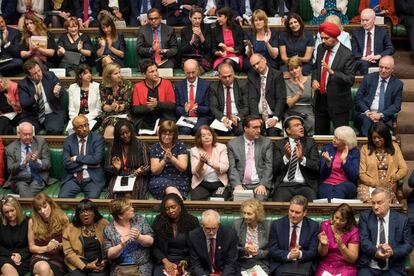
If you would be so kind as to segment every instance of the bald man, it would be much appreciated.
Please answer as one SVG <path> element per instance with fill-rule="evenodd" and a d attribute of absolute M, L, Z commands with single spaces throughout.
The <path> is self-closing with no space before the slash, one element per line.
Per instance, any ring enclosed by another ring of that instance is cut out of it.
<path fill-rule="evenodd" d="M 63 163 L 66 174 L 62 180 L 62 184 L 59 195 L 60 198 L 73 198 L 82 191 L 85 198 L 99 198 L 101 192 L 105 186 L 105 177 L 102 165 L 104 160 L 104 138 L 99 134 L 94 132 L 90 132 L 89 125 L 87 117 L 83 115 L 79 115 L 72 120 L 74 133 L 65 139 L 63 149 Z"/>
<path fill-rule="evenodd" d="M 365 75 L 356 95 L 355 100 L 355 109 L 356 113 L 355 117 L 356 125 L 360 132 L 361 136 L 367 136 L 371 125 L 376 122 L 382 121 L 387 124 L 391 131 L 392 128 L 392 120 L 397 113 L 401 110 L 402 95 L 403 89 L 403 83 L 399 79 L 392 75 L 394 68 L 394 59 L 390 56 L 383 56 L 379 62 L 379 72 L 375 72 L 370 74 Z"/>
<path fill-rule="evenodd" d="M 188 117 L 191 120 L 197 120 L 193 128 L 182 126 L 179 127 L 179 134 L 184 135 L 194 135 L 200 126 L 209 124 L 211 119 L 211 113 L 209 107 L 209 102 L 210 86 L 209 82 L 199 78 L 200 71 L 199 64 L 195 59 L 189 59 L 184 62 L 183 70 L 186 76 L 186 79 L 175 84 L 176 108 L 176 112 L 178 116 Z"/>
<path fill-rule="evenodd" d="M 28 122 L 21 122 L 18 128 L 18 135 L 19 139 L 8 145 L 5 149 L 5 153 L 7 160 L 7 166 L 9 174 L 9 178 L 3 187 L 9 187 L 21 197 L 33 197 L 47 186 L 53 183 L 57 180 L 49 177 L 50 162 L 50 158 L 48 146 L 44 138 L 34 136 L 34 129 L 32 124 Z"/>

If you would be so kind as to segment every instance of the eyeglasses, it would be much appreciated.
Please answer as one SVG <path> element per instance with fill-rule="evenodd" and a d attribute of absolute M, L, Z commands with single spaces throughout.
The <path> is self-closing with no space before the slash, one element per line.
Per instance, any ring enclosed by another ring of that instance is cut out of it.
<path fill-rule="evenodd" d="M 148 20 L 151 21 L 157 20 L 161 17 L 148 17 Z"/>

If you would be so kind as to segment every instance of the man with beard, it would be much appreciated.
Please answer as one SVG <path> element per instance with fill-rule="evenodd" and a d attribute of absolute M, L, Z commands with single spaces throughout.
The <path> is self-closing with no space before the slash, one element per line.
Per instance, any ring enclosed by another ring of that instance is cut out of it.
<path fill-rule="evenodd" d="M 349 115 L 353 104 L 351 92 L 351 88 L 354 83 L 355 74 L 354 69 L 355 66 L 351 51 L 339 42 L 337 38 L 341 32 L 338 26 L 330 22 L 325 22 L 319 26 L 319 30 L 322 42 L 317 49 L 317 57 L 314 70 L 312 76 L 312 87 L 315 92 L 315 134 L 326 135 L 330 134 L 330 123 L 333 122 L 334 128 L 341 126 L 348 125 Z"/>

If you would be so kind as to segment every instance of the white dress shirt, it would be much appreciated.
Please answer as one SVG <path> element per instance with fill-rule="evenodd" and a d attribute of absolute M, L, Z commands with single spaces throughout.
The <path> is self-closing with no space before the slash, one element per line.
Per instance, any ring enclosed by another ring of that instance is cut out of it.
<path fill-rule="evenodd" d="M 375 29 L 375 24 L 371 30 L 369 30 L 370 33 L 371 31 L 371 54 L 374 54 L 374 50 L 375 46 L 374 48 L 375 42 L 374 44 L 375 39 L 374 41 Z M 366 55 L 366 50 L 368 34 L 367 35 L 368 31 L 367 30 L 365 30 L 364 46 L 363 57 L 367 56 Z"/>
<path fill-rule="evenodd" d="M 385 234 L 385 243 L 389 244 L 389 223 L 390 211 L 388 211 L 388 212 L 384 217 L 384 222 L 383 222 Z M 377 217 L 377 246 L 380 242 L 380 218 Z M 374 259 L 373 258 L 370 262 L 369 266 L 372 268 L 378 269 L 381 270 L 381 268 L 379 268 L 377 261 Z M 386 266 L 382 269 L 384 270 L 388 270 L 388 258 L 386 261 Z"/>
<path fill-rule="evenodd" d="M 378 111 L 379 105 L 380 88 L 382 79 L 380 76 L 379 79 L 375 94 L 374 98 L 370 107 L 370 110 L 373 111 Z M 390 78 L 389 76 L 386 80 L 385 78 L 384 92 L 385 94 Z"/>
<path fill-rule="evenodd" d="M 306 166 L 306 158 L 304 155 L 302 161 L 299 162 L 299 159 L 296 168 L 295 177 L 294 182 L 301 183 L 305 183 L 305 180 L 300 170 L 299 165 L 300 163 L 302 166 Z M 293 153 L 295 146 L 296 148 L 296 143 L 294 139 L 290 137 L 289 138 L 289 143 L 291 147 L 291 152 Z M 287 165 L 288 164 L 290 160 L 284 154 L 283 159 L 285 165 Z M 287 172 L 283 180 L 283 182 L 290 182 L 288 179 L 288 172 Z"/>

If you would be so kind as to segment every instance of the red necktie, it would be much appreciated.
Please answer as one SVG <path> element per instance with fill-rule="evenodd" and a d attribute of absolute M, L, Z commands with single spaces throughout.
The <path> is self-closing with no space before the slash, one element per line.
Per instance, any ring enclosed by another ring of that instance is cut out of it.
<path fill-rule="evenodd" d="M 227 118 L 231 119 L 232 111 L 231 104 L 231 100 L 230 87 L 227 87 L 226 98 L 226 114 Z"/>
<path fill-rule="evenodd" d="M 83 168 L 81 171 L 76 173 L 76 180 L 78 183 L 82 183 L 83 181 Z M 85 139 L 82 138 L 81 140 L 80 138 L 81 146 L 79 155 L 82 156 L 84 155 Z"/>
<path fill-rule="evenodd" d="M 153 35 L 154 43 L 155 41 L 158 45 L 158 46 L 155 50 L 154 54 L 155 62 L 157 65 L 161 63 L 160 48 L 161 46 L 159 42 L 158 28 L 154 28 Z"/>
<path fill-rule="evenodd" d="M 210 261 L 212 268 L 213 273 L 215 269 L 214 268 L 215 264 L 214 266 L 215 258 L 215 240 L 214 238 L 210 238 L 210 251 L 209 253 Z"/>
<path fill-rule="evenodd" d="M 83 22 L 87 21 L 89 17 L 88 14 L 88 12 L 89 0 L 83 0 Z"/>
<path fill-rule="evenodd" d="M 293 225 L 292 227 L 293 229 L 291 235 L 290 243 L 289 247 L 289 251 L 290 250 L 296 247 L 297 235 L 296 231 L 297 225 Z"/>
<path fill-rule="evenodd" d="M 189 109 L 190 107 L 189 116 L 192 117 L 196 117 L 196 115 L 192 110 L 194 106 L 195 102 L 194 95 L 194 85 L 192 84 L 190 84 L 189 101 Z"/>
<path fill-rule="evenodd" d="M 323 67 L 322 70 L 321 78 L 320 83 L 320 92 L 321 94 L 325 94 L 326 92 L 326 85 L 327 71 L 326 67 Z M 327 50 L 324 61 L 329 67 L 329 61 L 331 52 L 330 48 L 329 50 Z"/>
<path fill-rule="evenodd" d="M 366 55 L 364 56 L 368 56 L 371 55 L 372 51 L 372 45 L 371 32 L 367 32 L 367 38 L 366 51 Z"/>

